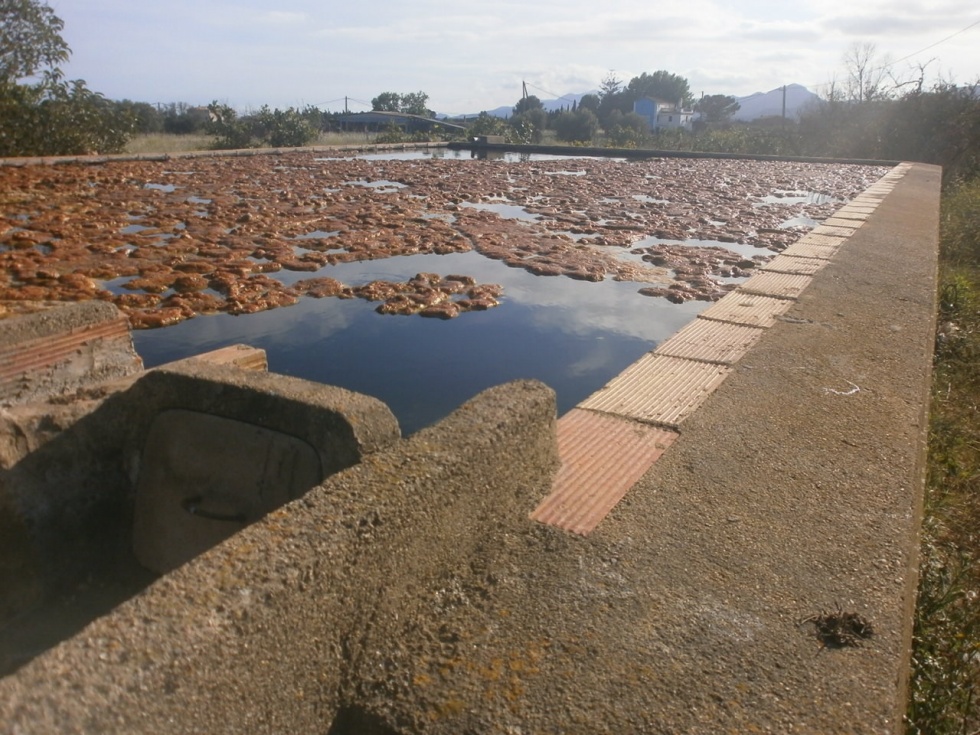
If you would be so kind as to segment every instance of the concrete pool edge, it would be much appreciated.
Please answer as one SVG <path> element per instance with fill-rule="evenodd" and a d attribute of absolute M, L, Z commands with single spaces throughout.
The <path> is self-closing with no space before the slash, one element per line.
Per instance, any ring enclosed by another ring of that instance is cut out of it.
<path fill-rule="evenodd" d="M 549 489 L 557 462 L 553 400 L 541 385 L 510 385 L 463 407 L 452 418 L 407 439 L 390 453 L 344 473 L 172 574 L 0 683 L 0 720 L 26 731 L 105 732 L 280 731 L 395 732 L 901 732 L 914 599 L 935 302 L 939 168 L 916 164 L 846 244 L 832 232 L 809 245 L 838 251 L 788 309 L 731 338 L 726 349 L 737 353 L 759 328 L 761 335 L 671 438 L 647 437 L 646 452 L 666 450 L 588 538 L 527 520 L 526 513 Z M 860 647 L 824 647 L 805 621 L 837 606 L 868 618 L 875 634 Z M 670 346 L 670 358 L 699 347 L 697 335 Z M 744 295 L 763 304 L 784 299 Z"/>
<path fill-rule="evenodd" d="M 550 494 L 531 513 L 530 518 L 587 536 L 640 478 L 634 473 L 614 473 L 614 468 L 629 460 L 635 463 L 635 447 L 623 442 L 620 432 L 602 430 L 612 425 L 599 416 L 615 417 L 636 424 L 635 431 L 642 432 L 648 425 L 679 434 L 682 423 L 721 385 L 733 365 L 788 311 L 815 277 L 859 229 L 912 167 L 902 162 L 831 216 L 832 224 L 820 224 L 668 340 L 653 349 L 559 420 L 559 445 L 563 468 Z M 661 451 L 650 459 L 644 470 L 662 455 Z M 674 440 L 661 437 L 658 441 L 672 444 Z M 758 308 L 763 308 L 764 318 L 759 319 Z"/>
<path fill-rule="evenodd" d="M 730 661 L 714 681 L 716 688 L 739 692 L 747 669 L 773 677 L 772 706 L 755 720 L 767 722 L 773 731 L 842 732 L 903 732 L 919 561 L 919 534 L 924 489 L 935 326 L 941 168 L 915 163 L 800 297 L 735 366 L 726 381 L 684 423 L 678 438 L 589 538 L 599 543 L 653 523 L 660 562 L 675 571 L 657 573 L 660 584 L 688 589 L 696 599 L 712 600 L 736 620 L 764 621 L 754 634 L 742 629 L 753 661 L 745 666 Z M 814 635 L 812 618 L 841 609 L 873 622 L 874 635 L 853 648 L 811 638 L 812 648 L 794 648 L 793 635 Z M 706 641 L 683 651 L 693 660 L 714 655 Z"/>

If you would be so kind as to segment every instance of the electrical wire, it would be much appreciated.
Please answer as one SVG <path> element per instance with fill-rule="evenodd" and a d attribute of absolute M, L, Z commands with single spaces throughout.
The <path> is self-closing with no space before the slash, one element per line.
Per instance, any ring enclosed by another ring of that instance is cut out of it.
<path fill-rule="evenodd" d="M 979 19 L 956 32 L 930 45 L 916 51 L 888 64 L 883 65 L 880 69 L 885 69 L 907 60 L 919 54 L 932 49 L 942 44 L 980 24 Z"/>

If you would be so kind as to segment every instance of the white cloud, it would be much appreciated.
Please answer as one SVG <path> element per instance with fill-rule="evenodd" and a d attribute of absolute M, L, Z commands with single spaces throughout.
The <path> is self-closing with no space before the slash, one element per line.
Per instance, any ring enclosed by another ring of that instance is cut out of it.
<path fill-rule="evenodd" d="M 307 17 L 305 13 L 299 12 L 273 11 L 258 14 L 258 20 L 263 23 L 296 25 L 305 22 Z"/>
<path fill-rule="evenodd" d="M 895 3 L 890 0 L 797 0 L 755 0 L 739 3 L 693 0 L 668 8 L 642 0 L 543 0 L 533 3 L 444 0 L 329 4 L 316 0 L 172 0 L 162 4 L 127 0 L 54 0 L 53 6 L 66 22 L 65 36 L 75 53 L 66 72 L 113 98 L 202 103 L 217 97 L 237 106 L 288 106 L 349 96 L 367 100 L 383 91 L 426 91 L 433 109 L 444 112 L 475 112 L 517 102 L 521 80 L 560 95 L 596 89 L 610 69 L 625 82 L 641 72 L 662 69 L 688 77 L 692 90 L 739 95 L 772 89 L 788 82 L 819 85 L 834 75 L 847 48 L 856 41 L 873 41 L 881 54 L 900 59 L 957 32 L 977 17 L 972 4 L 958 0 Z M 935 69 L 967 81 L 977 77 L 975 48 L 980 32 L 979 26 L 910 61 L 939 59 Z"/>

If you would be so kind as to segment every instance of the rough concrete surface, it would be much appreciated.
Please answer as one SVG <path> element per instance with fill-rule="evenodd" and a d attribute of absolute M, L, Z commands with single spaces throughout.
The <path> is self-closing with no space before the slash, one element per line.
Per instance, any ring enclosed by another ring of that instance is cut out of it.
<path fill-rule="evenodd" d="M 87 387 L 139 373 L 143 369 L 142 361 L 135 351 L 126 318 L 114 305 L 101 301 L 92 301 L 87 303 L 52 304 L 37 312 L 0 314 L 0 414 L 12 406 L 41 401 L 54 396 L 69 395 Z"/>
<path fill-rule="evenodd" d="M 680 437 L 587 539 L 535 523 L 527 515 L 548 491 L 556 466 L 553 396 L 541 385 L 521 383 L 490 390 L 438 424 L 372 456 L 154 584 L 146 592 L 0 683 L 0 720 L 10 732 L 624 733 L 885 733 L 901 731 L 914 590 L 935 301 L 939 168 L 917 164 L 788 311 L 740 361 L 722 386 L 683 424 Z M 824 648 L 804 619 L 839 606 L 868 618 L 875 633 L 862 647 Z"/>
<path fill-rule="evenodd" d="M 133 547 L 135 497 L 145 457 L 151 458 L 145 480 L 162 445 L 147 447 L 155 421 L 163 414 L 180 410 L 247 422 L 252 431 L 264 430 L 297 439 L 308 445 L 315 468 L 304 482 L 303 492 L 329 475 L 357 463 L 364 456 L 400 439 L 398 423 L 386 405 L 372 397 L 296 378 L 186 360 L 169 368 L 150 371 L 134 382 L 126 380 L 93 393 L 99 398 L 15 408 L 0 415 L 0 426 L 5 440 L 0 447 L 0 671 L 8 670 L 9 638 L 22 626 L 17 620 L 43 601 L 63 598 L 81 584 L 125 578 L 144 585 L 145 572 L 134 568 Z M 226 448 L 225 459 L 247 449 L 240 445 Z M 257 477 L 240 478 L 241 487 L 255 486 Z M 19 646 L 14 642 L 18 659 L 30 646 Z M 171 543 L 164 538 L 155 550 L 168 549 Z M 195 550 L 178 550 L 181 562 Z M 209 494 L 198 486 L 186 495 Z M 234 443 L 234 434 L 214 438 Z M 225 486 L 237 484 L 233 476 L 224 480 Z M 242 459 L 237 470 L 244 471 L 249 464 Z M 167 554 L 167 568 L 174 561 L 173 554 Z M 211 465 L 216 477 L 219 473 L 216 461 Z M 264 510 L 275 504 L 270 496 Z M 243 521 L 254 521 L 257 511 Z M 262 452 L 271 460 L 267 445 Z"/>
<path fill-rule="evenodd" d="M 493 559 L 506 542 L 508 524 L 539 535 L 544 530 L 524 519 L 530 499 L 547 485 L 555 469 L 554 394 L 541 384 L 519 383 L 485 392 L 438 424 L 332 478 L 316 489 L 155 583 L 146 592 L 0 682 L 0 720 L 9 732 L 325 732 L 346 699 L 356 695 L 355 671 L 376 655 L 364 645 L 388 624 L 387 613 L 397 611 L 401 599 L 417 593 L 449 608 L 458 604 L 454 577 L 489 597 L 496 582 L 485 576 L 483 558 Z M 393 643 L 422 652 L 443 633 L 444 622 L 437 616 L 406 619 L 423 638 Z M 399 717 L 428 719 L 425 709 Z"/>

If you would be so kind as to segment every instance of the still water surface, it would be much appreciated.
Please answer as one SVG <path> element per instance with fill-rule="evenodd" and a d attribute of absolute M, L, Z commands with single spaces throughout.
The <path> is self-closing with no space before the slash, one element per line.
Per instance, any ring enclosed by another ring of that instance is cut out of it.
<path fill-rule="evenodd" d="M 500 306 L 487 311 L 465 313 L 451 320 L 377 314 L 376 304 L 359 299 L 303 298 L 297 305 L 244 316 L 200 316 L 169 328 L 134 332 L 135 347 L 149 367 L 238 342 L 267 350 L 270 371 L 339 386 L 377 397 L 390 406 L 406 435 L 438 420 L 481 390 L 515 378 L 538 378 L 556 390 L 561 415 L 708 307 L 704 301 L 675 304 L 637 294 L 643 284 L 606 281 L 597 283 L 534 275 L 472 252 L 445 255 L 417 255 L 327 266 L 312 276 L 330 276 L 352 286 L 378 279 L 403 281 L 420 272 L 465 273 L 481 283 L 498 283 L 505 287 Z M 312 275 L 281 271 L 273 275 L 287 283 Z"/>

